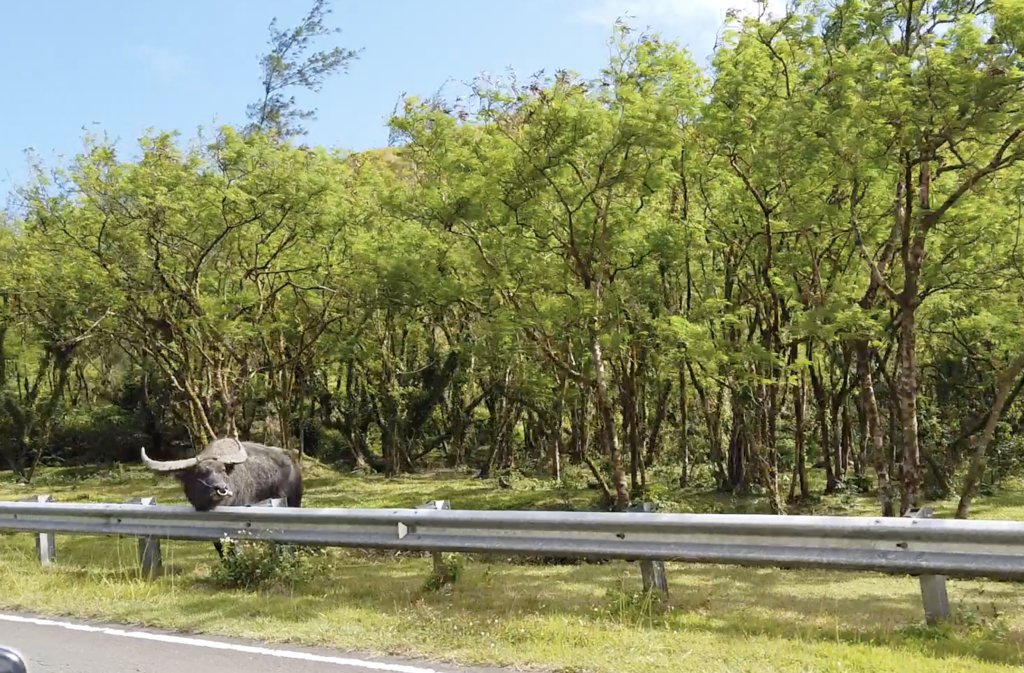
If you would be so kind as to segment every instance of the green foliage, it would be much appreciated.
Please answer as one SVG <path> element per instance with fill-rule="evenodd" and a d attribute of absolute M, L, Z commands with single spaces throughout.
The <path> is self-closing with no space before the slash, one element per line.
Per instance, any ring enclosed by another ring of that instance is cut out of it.
<path fill-rule="evenodd" d="M 221 539 L 224 555 L 212 573 L 212 579 L 221 586 L 251 591 L 273 585 L 293 586 L 309 580 L 315 573 L 323 570 L 322 564 L 318 562 L 328 558 L 326 550 L 275 543 L 250 538 L 243 530 L 235 537 L 227 536 Z"/>
<path fill-rule="evenodd" d="M 657 628 L 666 624 L 665 615 L 668 609 L 666 597 L 655 589 L 642 590 L 635 587 L 635 579 L 621 574 L 615 585 L 605 591 L 606 605 L 603 611 L 606 617 L 630 628 Z"/>
<path fill-rule="evenodd" d="M 92 464 L 113 461 L 131 462 L 136 458 L 139 447 L 148 443 L 149 437 L 136 418 L 113 406 L 73 407 L 63 419 L 53 427 L 50 436 L 50 459 L 65 464 Z"/>
<path fill-rule="evenodd" d="M 997 493 L 1009 480 L 1024 473 L 1024 440 L 1019 436 L 1004 436 L 993 442 L 989 449 L 989 456 L 987 462 L 987 469 L 984 480 L 979 486 L 979 493 L 990 495 Z"/>
<path fill-rule="evenodd" d="M 885 3 L 873 0 L 799 4 L 781 16 L 730 17 L 707 70 L 676 43 L 616 25 L 606 68 L 590 80 L 565 69 L 527 80 L 478 78 L 467 101 L 407 98 L 390 122 L 394 147 L 354 154 L 290 145 L 307 114 L 284 97 L 286 87 L 317 88 L 357 55 L 341 48 L 305 55 L 313 40 L 325 36 L 326 2 L 319 0 L 296 29 L 271 29 L 271 51 L 263 58 L 264 100 L 249 109 L 252 125 L 181 143 L 175 133 L 151 132 L 139 141 L 140 158 L 126 161 L 110 142 L 92 138 L 67 167 L 37 170 L 22 191 L 25 211 L 0 222 L 0 459 L 27 481 L 44 462 L 126 457 L 141 443 L 183 454 L 215 435 L 235 434 L 296 449 L 357 474 L 396 478 L 435 464 L 499 479 L 497 488 L 511 493 L 541 478 L 592 486 L 597 502 L 667 501 L 666 483 L 769 503 L 773 512 L 817 501 L 811 486 L 823 475 L 826 494 L 876 493 L 885 506 L 1001 485 L 1021 471 L 1019 380 L 1002 381 L 1024 351 L 1024 267 L 1019 254 L 1024 147 L 1017 111 L 1024 103 L 1020 3 Z M 999 392 L 1010 389 L 995 433 L 981 434 Z"/>
<path fill-rule="evenodd" d="M 465 564 L 465 560 L 462 554 L 445 552 L 441 554 L 440 568 L 435 564 L 431 573 L 424 584 L 424 592 L 436 592 L 444 590 L 450 590 L 451 585 L 456 583 Z"/>
<path fill-rule="evenodd" d="M 643 641 L 646 654 L 636 671 L 677 671 L 694 658 L 693 649 L 700 642 L 701 661 L 689 666 L 694 670 L 719 665 L 733 670 L 739 660 L 752 671 L 763 665 L 767 646 L 776 654 L 783 671 L 800 671 L 827 657 L 842 660 L 843 667 L 869 670 L 1008 671 L 1021 665 L 1020 637 L 1024 626 L 1024 589 L 1018 582 L 948 581 L 954 622 L 937 630 L 923 626 L 918 578 L 867 573 L 727 567 L 667 562 L 669 598 L 644 595 L 637 562 L 572 563 L 473 555 L 448 592 L 424 592 L 424 581 L 433 568 L 429 554 L 336 550 L 311 558 L 297 581 L 268 582 L 253 589 L 221 593 L 211 577 L 219 563 L 209 542 L 164 541 L 163 558 L 171 572 L 153 580 L 138 577 L 136 539 L 98 536 L 59 540 L 57 567 L 39 568 L 31 534 L 0 536 L 0 608 L 62 614 L 187 631 L 262 638 L 302 638 L 303 642 L 384 652 L 396 642 L 408 644 L 405 655 L 478 656 L 480 665 L 505 665 L 514 660 L 524 665 L 575 666 L 612 673 Z M 450 499 L 455 506 L 477 509 L 549 509 L 561 506 L 551 480 L 523 483 L 513 493 L 467 475 L 454 477 L 444 471 L 396 478 L 340 476 L 310 460 L 306 462 L 309 507 L 406 507 L 430 499 Z M 183 502 L 179 487 L 132 465 L 122 469 L 44 468 L 33 487 L 19 486 L 0 473 L 0 500 L 52 492 L 58 501 L 110 502 L 144 492 L 169 505 Z M 665 474 L 666 511 L 769 512 L 766 501 L 670 487 L 677 475 Z M 1021 520 L 1024 491 L 1019 484 L 977 504 L 980 517 L 1010 521 Z M 874 510 L 873 497 L 827 497 L 797 510 L 807 514 L 870 515 Z M 574 509 L 587 510 L 595 493 L 583 487 L 574 494 Z M 938 517 L 950 517 L 957 503 L 954 498 L 936 504 Z M 617 647 L 593 652 L 595 641 Z M 492 642 L 508 651 L 497 656 Z M 794 639 L 807 647 L 793 650 Z"/>
<path fill-rule="evenodd" d="M 263 98 L 247 107 L 247 114 L 251 122 L 247 130 L 260 132 L 273 131 L 279 138 L 286 139 L 304 135 L 306 131 L 302 125 L 303 121 L 315 119 L 315 111 L 298 109 L 294 96 L 286 99 L 282 91 L 297 86 L 317 93 L 326 78 L 338 71 L 346 72 L 350 61 L 358 58 L 358 51 L 335 47 L 326 52 L 317 52 L 303 59 L 303 55 L 312 39 L 342 32 L 338 29 L 330 30 L 324 26 L 324 18 L 333 11 L 327 8 L 327 0 L 315 0 L 311 10 L 297 27 L 283 31 L 276 28 L 276 18 L 272 20 L 269 29 L 271 50 L 260 59 L 262 74 Z"/>

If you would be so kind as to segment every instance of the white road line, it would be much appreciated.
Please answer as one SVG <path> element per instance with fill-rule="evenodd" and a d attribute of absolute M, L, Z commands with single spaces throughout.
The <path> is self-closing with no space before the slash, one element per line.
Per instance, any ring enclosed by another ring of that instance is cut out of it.
<path fill-rule="evenodd" d="M 391 673 L 442 673 L 436 670 L 411 666 L 368 661 L 356 659 L 326 656 L 303 652 L 267 648 L 235 644 L 181 636 L 177 636 L 82 625 L 59 621 L 0 614 L 0 621 L 64 628 L 70 630 L 161 642 L 196 647 L 233 651 L 243 653 L 360 668 Z M 16 647 L 16 643 L 6 644 Z"/>

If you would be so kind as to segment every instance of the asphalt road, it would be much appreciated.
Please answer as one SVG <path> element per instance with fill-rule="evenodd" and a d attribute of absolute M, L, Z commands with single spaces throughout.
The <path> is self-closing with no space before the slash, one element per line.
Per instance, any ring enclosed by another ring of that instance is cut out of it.
<path fill-rule="evenodd" d="M 433 663 L 366 657 L 351 653 L 323 649 L 280 647 L 253 642 L 205 636 L 190 636 L 146 629 L 82 622 L 72 620 L 38 618 L 26 615 L 0 613 L 0 646 L 15 649 L 25 659 L 29 673 L 222 673 L 226 671 L 252 673 L 367 673 L 373 671 L 384 673 L 502 673 L 496 669 L 454 668 Z"/>

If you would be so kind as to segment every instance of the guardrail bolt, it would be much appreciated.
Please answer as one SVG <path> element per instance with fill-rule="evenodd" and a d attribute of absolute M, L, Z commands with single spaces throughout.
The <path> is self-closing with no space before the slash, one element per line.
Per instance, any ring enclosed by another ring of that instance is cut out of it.
<path fill-rule="evenodd" d="M 40 532 L 36 534 L 36 548 L 38 561 L 42 567 L 49 567 L 55 562 L 56 558 L 54 533 Z M 20 500 L 23 502 L 53 503 L 55 498 L 51 495 L 38 495 Z"/>
<path fill-rule="evenodd" d="M 162 558 L 161 543 L 159 538 L 152 536 L 138 536 L 139 554 L 139 560 L 143 573 L 149 576 L 153 576 L 161 572 L 162 568 Z M 157 500 L 153 497 L 145 497 L 141 498 L 135 498 L 128 500 L 126 504 L 145 505 L 155 505 Z"/>
<path fill-rule="evenodd" d="M 921 575 L 919 578 L 926 621 L 929 626 L 936 626 L 940 622 L 950 619 L 949 601 L 946 586 L 946 577 L 941 575 Z M 917 519 L 928 519 L 933 518 L 934 510 L 928 507 L 917 509 L 910 509 L 904 516 Z M 903 547 L 909 549 L 909 545 Z"/>
<path fill-rule="evenodd" d="M 659 593 L 664 597 L 668 597 L 667 577 L 664 562 L 660 560 L 641 560 L 640 566 L 643 584 L 643 588 L 645 592 L 654 590 Z M 628 512 L 653 512 L 657 509 L 655 503 L 645 502 L 630 507 Z"/>
<path fill-rule="evenodd" d="M 433 566 L 432 585 L 436 588 L 440 588 L 453 583 L 455 579 L 446 561 L 442 552 L 431 552 Z M 450 501 L 445 500 L 429 501 L 415 508 L 417 509 L 446 510 L 450 510 Z M 408 532 L 415 532 L 415 526 L 408 526 Z"/>

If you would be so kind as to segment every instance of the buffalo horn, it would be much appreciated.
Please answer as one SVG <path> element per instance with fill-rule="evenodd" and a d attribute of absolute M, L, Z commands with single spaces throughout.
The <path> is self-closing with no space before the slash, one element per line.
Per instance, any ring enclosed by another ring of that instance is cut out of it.
<path fill-rule="evenodd" d="M 178 460 L 168 461 L 159 461 L 149 458 L 144 447 L 141 450 L 142 462 L 151 470 L 159 472 L 173 472 L 187 469 L 197 464 L 199 459 L 195 457 Z"/>

